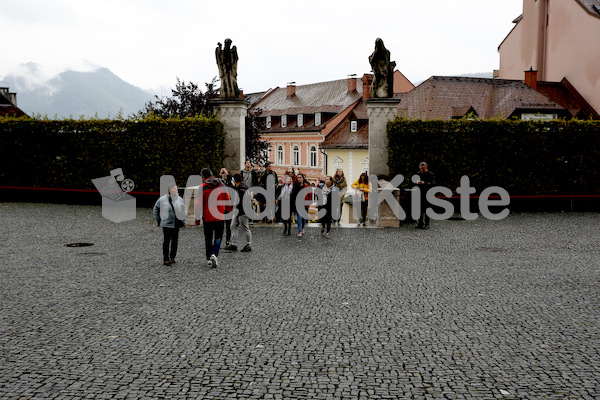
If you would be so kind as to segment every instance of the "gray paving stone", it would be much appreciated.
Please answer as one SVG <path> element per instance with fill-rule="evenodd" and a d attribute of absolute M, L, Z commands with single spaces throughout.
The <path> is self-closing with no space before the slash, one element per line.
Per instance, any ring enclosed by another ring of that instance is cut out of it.
<path fill-rule="evenodd" d="M 137 209 L 137 220 L 116 224 L 102 218 L 100 207 L 38 204 L 0 203 L 0 371 L 0 399 L 67 399 L 222 399 L 249 398 L 295 399 L 402 398 L 443 399 L 600 399 L 600 214 L 512 214 L 504 221 L 434 221 L 429 231 L 416 231 L 410 224 L 394 229 L 334 229 L 330 241 L 320 236 L 318 227 L 310 226 L 304 239 L 282 236 L 280 227 L 255 225 L 252 253 L 221 253 L 217 270 L 205 266 L 203 234 L 200 227 L 189 227 L 181 232 L 178 264 L 165 268 L 161 262 L 162 233 L 153 222 L 150 209 Z M 64 244 L 91 241 L 92 247 L 70 248 Z"/>

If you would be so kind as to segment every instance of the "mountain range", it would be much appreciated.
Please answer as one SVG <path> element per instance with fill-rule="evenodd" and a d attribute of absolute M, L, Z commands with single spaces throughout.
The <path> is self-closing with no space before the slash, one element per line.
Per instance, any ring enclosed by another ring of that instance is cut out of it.
<path fill-rule="evenodd" d="M 144 108 L 146 103 L 155 99 L 156 92 L 141 89 L 123 80 L 106 68 L 100 68 L 87 72 L 81 72 L 70 70 L 48 77 L 41 65 L 34 63 L 27 63 L 20 66 L 18 70 L 9 74 L 0 82 L 0 86 L 8 86 L 11 92 L 17 92 L 17 106 L 30 116 L 38 115 L 53 118 L 78 118 L 82 116 L 88 118 L 115 118 L 120 115 L 125 118 L 137 113 Z M 473 73 L 460 75 L 466 77 L 479 77 L 492 78 L 492 73 Z"/>
<path fill-rule="evenodd" d="M 18 71 L 11 73 L 2 79 L 2 85 L 9 87 L 11 92 L 17 92 L 17 106 L 30 116 L 37 115 L 60 118 L 74 118 L 85 117 L 114 118 L 120 115 L 127 117 L 143 109 L 146 103 L 154 99 L 154 92 L 141 89 L 126 82 L 106 68 L 101 68 L 88 72 L 81 72 L 68 70 L 45 80 L 41 65 L 33 63 L 22 64 Z"/>

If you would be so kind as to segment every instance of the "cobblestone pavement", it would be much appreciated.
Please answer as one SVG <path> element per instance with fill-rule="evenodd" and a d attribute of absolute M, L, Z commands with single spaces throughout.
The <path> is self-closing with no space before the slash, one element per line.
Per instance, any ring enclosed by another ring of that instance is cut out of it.
<path fill-rule="evenodd" d="M 155 226 L 150 209 L 137 209 L 137 220 L 116 224 L 102 218 L 100 207 L 35 204 L 0 203 L 0 399 L 447 399 L 600 399 L 600 214 L 512 214 L 504 221 L 433 221 L 431 231 L 414 230 L 412 224 L 393 229 L 334 229 L 330 241 L 320 236 L 318 227 L 309 228 L 307 238 L 282 237 L 282 227 L 253 226 L 254 241 L 252 253 L 221 253 L 217 270 L 205 265 L 202 229 L 190 226 L 181 232 L 178 264 L 164 268 L 161 255 L 162 232 Z M 78 248 L 64 247 L 71 242 L 94 242 L 92 247 Z"/>

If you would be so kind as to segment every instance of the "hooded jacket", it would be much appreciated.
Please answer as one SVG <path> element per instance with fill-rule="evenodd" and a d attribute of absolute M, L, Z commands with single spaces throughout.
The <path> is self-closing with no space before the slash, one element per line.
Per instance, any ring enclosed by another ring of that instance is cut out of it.
<path fill-rule="evenodd" d="M 225 221 L 225 215 L 231 211 L 231 199 L 229 195 L 226 191 L 226 187 L 219 178 L 210 177 L 200 186 L 202 191 L 202 196 L 197 199 L 196 202 L 198 209 L 202 208 L 202 218 L 204 222 L 208 222 Z M 211 212 L 210 208 L 211 205 L 218 210 L 218 213 Z M 226 202 L 226 205 L 218 204 L 221 202 Z M 215 195 L 211 196 L 214 191 L 218 191 Z"/>

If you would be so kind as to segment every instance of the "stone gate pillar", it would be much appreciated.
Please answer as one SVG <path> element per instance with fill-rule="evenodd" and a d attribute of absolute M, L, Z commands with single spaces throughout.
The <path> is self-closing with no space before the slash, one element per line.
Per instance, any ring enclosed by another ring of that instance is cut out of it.
<path fill-rule="evenodd" d="M 388 156 L 387 122 L 393 120 L 397 114 L 397 108 L 400 100 L 392 98 L 371 98 L 366 100 L 367 112 L 369 120 L 369 175 L 376 175 L 379 177 L 389 177 Z"/>
<path fill-rule="evenodd" d="M 246 155 L 245 142 L 245 118 L 247 114 L 248 103 L 241 99 L 222 99 L 213 101 L 214 107 L 214 112 L 219 118 L 224 126 L 225 137 L 223 166 L 232 174 L 239 172 L 244 164 Z M 218 170 L 213 172 L 218 175 Z"/>

